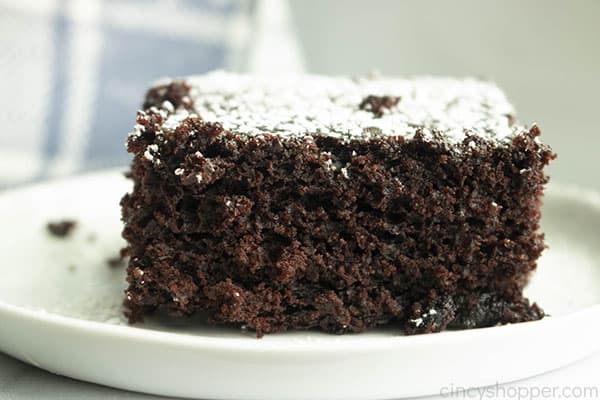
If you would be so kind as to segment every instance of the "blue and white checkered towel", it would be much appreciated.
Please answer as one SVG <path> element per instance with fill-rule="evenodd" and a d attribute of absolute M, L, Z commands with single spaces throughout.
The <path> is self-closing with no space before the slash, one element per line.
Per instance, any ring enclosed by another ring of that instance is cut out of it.
<path fill-rule="evenodd" d="M 126 164 L 130 159 L 123 146 L 126 133 L 131 129 L 135 113 L 149 84 L 156 79 L 166 76 L 181 76 L 220 68 L 258 72 L 266 66 L 292 70 L 300 68 L 300 59 L 286 21 L 287 4 L 279 0 L 191 0 L 155 1 L 133 0 L 0 0 L 0 105 L 2 125 L 0 132 L 0 187 L 70 174 L 80 171 Z M 278 54 L 279 64 L 264 61 L 270 58 L 268 52 Z M 282 47 L 290 56 L 281 55 Z"/>

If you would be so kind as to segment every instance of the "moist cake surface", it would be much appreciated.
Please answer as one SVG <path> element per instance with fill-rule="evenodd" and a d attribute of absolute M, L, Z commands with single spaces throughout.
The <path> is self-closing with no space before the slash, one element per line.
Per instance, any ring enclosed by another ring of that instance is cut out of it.
<path fill-rule="evenodd" d="M 423 78 L 408 79 L 304 77 L 271 79 L 217 72 L 202 76 L 162 82 L 149 90 L 126 147 L 134 156 L 130 173 L 135 187 L 121 202 L 129 259 L 126 304 L 132 323 L 161 307 L 176 316 L 205 312 L 209 321 L 248 327 L 260 334 L 291 329 L 319 329 L 331 332 L 356 332 L 389 323 L 406 333 L 434 332 L 448 328 L 468 328 L 540 319 L 544 312 L 521 295 L 545 243 L 538 229 L 540 201 L 546 179 L 543 169 L 555 155 L 539 141 L 540 129 L 514 124 L 514 110 L 496 85 L 471 79 Z"/>

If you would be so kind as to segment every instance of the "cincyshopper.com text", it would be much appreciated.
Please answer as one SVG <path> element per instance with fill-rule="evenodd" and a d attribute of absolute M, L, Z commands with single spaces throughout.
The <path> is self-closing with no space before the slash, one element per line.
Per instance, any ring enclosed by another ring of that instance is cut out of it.
<path fill-rule="evenodd" d="M 447 399 L 479 399 L 479 400 L 500 398 L 522 400 L 549 399 L 578 399 L 585 400 L 600 399 L 600 386 L 527 386 L 503 385 L 496 383 L 495 385 L 486 387 L 462 387 L 451 384 L 440 389 L 440 396 Z"/>

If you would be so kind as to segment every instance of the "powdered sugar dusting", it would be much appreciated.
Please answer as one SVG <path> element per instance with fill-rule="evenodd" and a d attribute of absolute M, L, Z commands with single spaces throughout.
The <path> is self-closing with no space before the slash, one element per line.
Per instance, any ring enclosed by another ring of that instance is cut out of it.
<path fill-rule="evenodd" d="M 136 124 L 134 127 L 133 131 L 132 131 L 127 135 L 130 137 L 140 137 L 145 130 L 145 128 L 144 126 L 140 124 Z"/>
<path fill-rule="evenodd" d="M 156 155 L 157 157 L 159 150 L 158 145 L 156 144 L 152 144 L 148 145 L 144 153 L 144 158 L 154 163 L 155 164 L 160 164 L 161 160 L 155 157 Z"/>
<path fill-rule="evenodd" d="M 164 122 L 162 128 L 165 130 L 171 131 L 177 128 L 186 118 L 190 117 L 190 113 L 185 109 L 181 109 L 174 113 L 169 115 Z"/>
<path fill-rule="evenodd" d="M 346 140 L 400 135 L 410 140 L 419 129 L 427 137 L 434 131 L 441 133 L 451 143 L 461 142 L 467 133 L 477 134 L 486 138 L 501 141 L 523 131 L 524 127 L 510 126 L 508 116 L 514 113 L 513 108 L 499 88 L 492 83 L 469 79 L 422 77 L 407 79 L 391 79 L 372 77 L 360 79 L 306 75 L 294 77 L 259 77 L 218 71 L 209 74 L 191 77 L 186 80 L 191 87 L 190 94 L 196 112 L 206 121 L 221 123 L 224 128 L 238 134 L 252 136 L 268 133 L 286 136 L 326 135 Z M 367 110 L 360 110 L 359 105 L 369 95 L 400 97 L 400 101 L 379 117 Z M 171 129 L 189 115 L 187 110 L 178 109 L 166 119 L 165 128 Z"/>
<path fill-rule="evenodd" d="M 173 105 L 170 101 L 164 101 L 162 104 L 162 108 L 163 108 L 168 111 L 166 112 L 172 113 L 176 110 L 175 109 Z"/>

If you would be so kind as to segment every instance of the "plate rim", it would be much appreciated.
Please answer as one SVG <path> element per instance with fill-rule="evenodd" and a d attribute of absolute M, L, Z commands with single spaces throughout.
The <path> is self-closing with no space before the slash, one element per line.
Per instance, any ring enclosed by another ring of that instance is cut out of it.
<path fill-rule="evenodd" d="M 335 340 L 339 335 L 316 332 L 310 332 L 324 335 L 314 340 L 303 340 L 277 341 L 263 340 L 254 336 L 242 337 L 218 337 L 161 331 L 75 318 L 14 305 L 0 300 L 0 315 L 51 325 L 57 328 L 75 329 L 87 333 L 100 334 L 108 339 L 117 338 L 155 343 L 163 345 L 190 347 L 199 350 L 239 351 L 282 354 L 335 353 L 342 352 L 356 354 L 393 347 L 396 351 L 404 347 L 429 346 L 443 340 L 444 345 L 461 342 L 467 342 L 481 335 L 512 336 L 522 330 L 538 329 L 543 330 L 547 326 L 568 324 L 569 320 L 579 320 L 590 314 L 600 314 L 600 304 L 589 306 L 568 314 L 554 317 L 548 316 L 541 320 L 487 327 L 461 330 L 450 330 L 428 334 L 379 336 L 366 338 L 360 333 L 353 334 L 357 340 L 347 339 Z"/>

